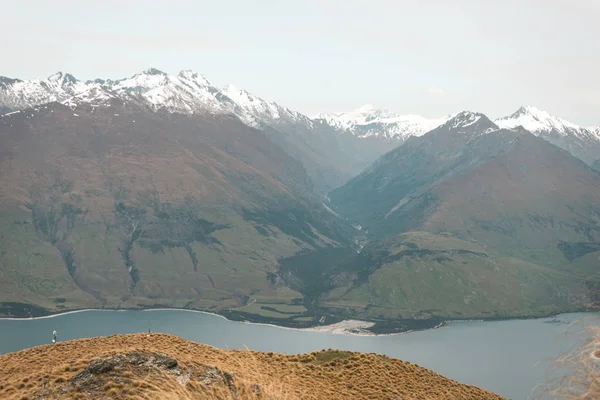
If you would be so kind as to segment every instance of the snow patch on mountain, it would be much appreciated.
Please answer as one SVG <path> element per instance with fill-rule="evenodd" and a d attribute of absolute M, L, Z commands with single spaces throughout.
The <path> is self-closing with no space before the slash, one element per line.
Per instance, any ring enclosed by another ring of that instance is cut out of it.
<path fill-rule="evenodd" d="M 91 85 L 85 90 L 61 102 L 63 104 L 73 109 L 82 104 L 90 104 L 93 108 L 97 107 L 110 105 L 111 101 L 119 98 L 117 95 L 106 90 L 99 84 Z"/>

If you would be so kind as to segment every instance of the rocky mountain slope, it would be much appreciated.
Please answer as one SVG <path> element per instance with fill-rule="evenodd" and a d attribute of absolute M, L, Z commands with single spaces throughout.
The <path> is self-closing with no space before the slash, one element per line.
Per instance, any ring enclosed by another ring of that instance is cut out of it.
<path fill-rule="evenodd" d="M 348 246 L 347 226 L 325 208 L 312 189 L 310 180 L 300 162 L 291 157 L 259 131 L 244 124 L 236 116 L 201 114 L 186 115 L 151 109 L 146 103 L 133 99 L 126 101 L 112 92 L 96 87 L 70 98 L 65 104 L 53 103 L 0 116 L 0 282 L 3 313 L 19 314 L 23 304 L 33 304 L 50 311 L 87 307 L 124 307 L 165 306 L 198 308 L 217 311 L 247 306 L 251 295 L 293 308 L 293 300 L 302 297 L 276 280 L 277 259 L 315 248 Z M 303 318 L 303 306 L 296 306 L 297 313 L 285 314 L 286 318 Z"/>
<path fill-rule="evenodd" d="M 345 310 L 347 316 L 379 318 L 428 318 L 439 316 L 451 318 L 537 315 L 584 307 L 596 294 L 588 290 L 597 278 L 597 259 L 600 248 L 600 174 L 563 150 L 519 127 L 512 130 L 502 129 L 482 114 L 463 112 L 439 127 L 421 137 L 412 137 L 403 145 L 388 153 L 361 174 L 330 194 L 332 209 L 362 227 L 365 236 L 360 254 L 340 254 L 308 269 L 299 269 L 300 261 L 287 263 L 287 271 L 298 280 L 295 287 L 314 299 L 325 309 Z"/>
<path fill-rule="evenodd" d="M 163 334 L 137 334 L 83 339 L 43 346 L 0 356 L 0 396 L 4 399 L 33 399 L 66 397 L 92 399 L 101 398 L 188 399 L 268 399 L 305 400 L 414 398 L 425 399 L 503 399 L 499 395 L 451 380 L 432 371 L 407 362 L 379 355 L 334 350 L 320 351 L 302 355 L 290 355 L 250 351 L 224 350 Z"/>

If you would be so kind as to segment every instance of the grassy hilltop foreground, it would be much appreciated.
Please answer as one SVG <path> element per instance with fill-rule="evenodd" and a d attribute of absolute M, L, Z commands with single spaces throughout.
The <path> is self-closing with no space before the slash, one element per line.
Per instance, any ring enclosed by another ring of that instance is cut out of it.
<path fill-rule="evenodd" d="M 133 334 L 77 340 L 42 346 L 0 356 L 0 398 L 7 399 L 220 399 L 408 399 L 502 399 L 502 397 L 473 386 L 458 383 L 429 370 L 410 363 L 380 355 L 329 350 L 300 355 L 289 355 L 238 350 L 226 350 L 188 341 L 172 335 L 160 334 Z"/>

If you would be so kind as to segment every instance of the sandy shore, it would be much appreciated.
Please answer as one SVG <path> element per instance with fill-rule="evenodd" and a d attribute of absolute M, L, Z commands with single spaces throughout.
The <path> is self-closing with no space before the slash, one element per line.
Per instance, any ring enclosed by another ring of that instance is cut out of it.
<path fill-rule="evenodd" d="M 374 327 L 375 323 L 371 322 L 356 320 L 345 320 L 329 325 L 318 326 L 309 328 L 299 328 L 298 330 L 304 331 L 308 331 L 328 333 L 334 334 L 357 335 L 361 335 L 376 336 L 376 334 L 369 331 L 368 328 Z"/>

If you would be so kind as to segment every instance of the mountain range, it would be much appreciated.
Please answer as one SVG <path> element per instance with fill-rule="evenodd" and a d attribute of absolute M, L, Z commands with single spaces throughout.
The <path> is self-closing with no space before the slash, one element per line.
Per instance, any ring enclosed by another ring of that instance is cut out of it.
<path fill-rule="evenodd" d="M 264 131 L 267 136 L 304 165 L 318 192 L 325 194 L 359 173 L 382 155 L 396 147 L 411 137 L 422 135 L 452 118 L 456 113 L 432 120 L 418 115 L 404 115 L 376 108 L 368 103 L 351 112 L 325 113 L 310 117 L 271 101 L 265 100 L 233 85 L 217 87 L 202 75 L 186 69 L 174 76 L 152 68 L 127 78 L 115 80 L 103 79 L 80 81 L 70 74 L 58 72 L 45 79 L 28 80 L 0 77 L 0 113 L 21 110 L 51 102 L 72 103 L 92 103 L 115 97 L 128 101 L 136 101 L 155 111 L 161 109 L 174 113 L 191 114 L 234 115 L 247 125 Z M 523 106 L 513 114 L 494 121 L 500 126 L 510 128 L 521 125 L 533 133 L 562 148 L 591 165 L 600 158 L 600 127 L 582 127 L 554 116 L 535 107 Z"/>
<path fill-rule="evenodd" d="M 101 104 L 108 99 L 117 98 L 127 102 L 134 101 L 154 111 L 160 110 L 188 115 L 234 115 L 247 125 L 261 130 L 274 142 L 303 163 L 318 191 L 324 193 L 349 179 L 386 151 L 393 147 L 388 144 L 372 143 L 364 144 L 349 132 L 342 131 L 270 101 L 264 100 L 232 85 L 219 88 L 213 85 L 200 74 L 185 69 L 176 75 L 170 75 L 155 69 L 150 69 L 129 78 L 114 80 L 97 79 L 88 81 L 80 81 L 70 74 L 59 72 L 45 79 L 24 81 L 10 78 L 0 78 L 0 106 L 5 112 L 21 110 L 51 102 L 57 102 L 71 106 L 79 104 Z"/>
<path fill-rule="evenodd" d="M 0 252 L 1 314 L 23 315 L 86 307 L 180 307 L 210 310 L 234 318 L 303 326 L 322 319 L 361 318 L 377 321 L 381 329 L 399 330 L 439 323 L 440 318 L 489 318 L 539 315 L 582 308 L 595 298 L 595 267 L 600 248 L 599 226 L 600 174 L 600 129 L 579 126 L 527 105 L 509 116 L 492 120 L 482 113 L 463 111 L 435 119 L 393 113 L 366 105 L 354 111 L 309 117 L 230 85 L 220 88 L 189 69 L 172 76 L 152 68 L 126 79 L 82 81 L 61 72 L 42 80 L 0 79 Z"/>

